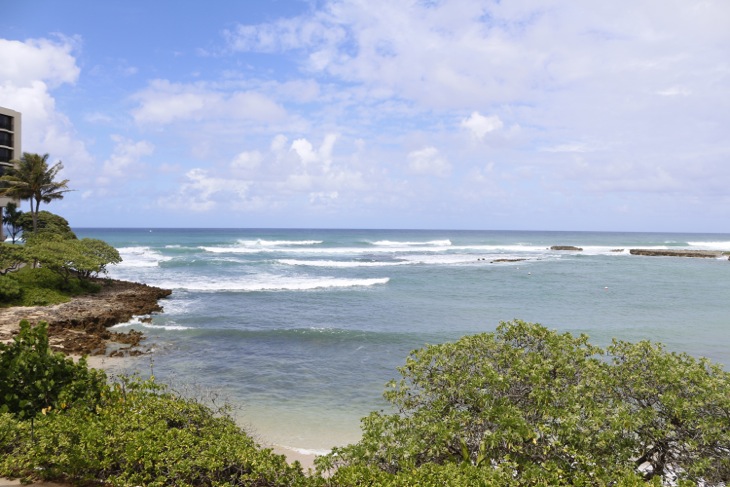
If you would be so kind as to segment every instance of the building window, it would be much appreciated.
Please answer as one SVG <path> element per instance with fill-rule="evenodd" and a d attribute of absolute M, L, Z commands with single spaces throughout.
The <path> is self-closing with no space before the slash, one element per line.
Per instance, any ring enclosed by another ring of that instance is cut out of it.
<path fill-rule="evenodd" d="M 13 117 L 12 117 L 5 115 L 0 114 L 0 129 L 3 129 L 13 131 Z"/>

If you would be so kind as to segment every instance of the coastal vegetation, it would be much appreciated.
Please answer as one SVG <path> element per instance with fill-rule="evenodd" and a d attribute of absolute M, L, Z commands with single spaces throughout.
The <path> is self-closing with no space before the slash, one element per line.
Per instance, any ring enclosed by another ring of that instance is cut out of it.
<path fill-rule="evenodd" d="M 49 167 L 47 154 L 43 155 L 24 153 L 22 158 L 0 178 L 0 195 L 30 201 L 31 209 L 30 214 L 20 211 L 14 203 L 8 204 L 3 219 L 13 243 L 0 242 L 0 306 L 27 306 L 56 304 L 82 293 L 97 291 L 100 287 L 91 279 L 106 272 L 106 265 L 122 262 L 117 250 L 101 240 L 87 238 L 79 240 L 64 218 L 49 212 L 40 210 L 40 204 L 62 199 L 68 188 L 68 180 L 56 181 L 57 174 L 63 167 L 61 161 Z"/>
<path fill-rule="evenodd" d="M 288 465 L 283 457 L 261 448 L 230 419 L 225 408 L 214 409 L 172 393 L 151 379 L 143 380 L 137 377 L 110 380 L 101 371 L 89 371 L 84 362 L 76 364 L 49 351 L 43 325 L 35 328 L 24 325 L 12 344 L 0 347 L 0 410 L 0 475 L 24 478 L 39 478 L 80 484 L 90 482 L 117 485 L 206 485 L 397 486 L 475 485 L 516 486 L 549 485 L 717 485 L 730 480 L 730 374 L 708 361 L 669 351 L 656 343 L 615 341 L 605 349 L 591 344 L 585 335 L 560 334 L 542 326 L 517 320 L 501 324 L 496 332 L 464 337 L 457 342 L 429 346 L 413 351 L 399 370 L 402 379 L 388 383 L 384 396 L 393 406 L 392 411 L 373 412 L 362 420 L 362 440 L 316 459 L 317 471 L 303 474 L 300 464 Z"/>
<path fill-rule="evenodd" d="M 0 178 L 0 195 L 30 201 L 33 231 L 37 230 L 37 221 L 41 202 L 46 203 L 63 198 L 64 194 L 71 190 L 67 187 L 69 180 L 56 181 L 56 177 L 59 171 L 63 169 L 63 165 L 60 161 L 50 167 L 48 163 L 49 154 L 42 155 L 31 153 L 23 153 L 21 159 L 13 162 L 13 167 L 7 169 L 7 173 Z"/>

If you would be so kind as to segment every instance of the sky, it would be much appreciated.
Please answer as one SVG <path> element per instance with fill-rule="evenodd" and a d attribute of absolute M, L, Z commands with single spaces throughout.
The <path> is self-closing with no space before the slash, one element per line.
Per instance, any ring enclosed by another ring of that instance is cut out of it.
<path fill-rule="evenodd" d="M 730 3 L 726 0 L 632 0 L 594 1 L 554 0 L 252 0 L 205 2 L 182 0 L 0 0 L 0 105 L 22 112 L 22 150 L 62 161 L 72 192 L 43 208 L 66 217 L 72 227 L 381 228 L 630 231 L 730 232 Z"/>

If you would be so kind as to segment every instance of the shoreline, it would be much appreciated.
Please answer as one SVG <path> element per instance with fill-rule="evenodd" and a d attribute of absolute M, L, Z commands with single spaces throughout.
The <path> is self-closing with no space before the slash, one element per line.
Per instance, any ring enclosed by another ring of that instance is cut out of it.
<path fill-rule="evenodd" d="M 109 356 L 132 356 L 146 353 L 139 348 L 144 336 L 140 331 L 118 332 L 108 330 L 112 326 L 127 322 L 136 316 L 146 316 L 164 311 L 159 302 L 173 291 L 134 282 L 110 279 L 94 279 L 102 286 L 99 292 L 76 296 L 67 302 L 55 305 L 23 307 L 18 306 L 0 309 L 0 342 L 9 342 L 17 334 L 21 320 L 27 320 L 33 325 L 43 322 L 48 323 L 49 341 L 52 349 L 66 355 Z M 113 343 L 115 350 L 109 351 Z"/>
<path fill-rule="evenodd" d="M 141 316 L 144 321 L 152 314 L 163 312 L 163 308 L 159 301 L 169 296 L 172 291 L 135 282 L 112 279 L 96 279 L 103 287 L 98 293 L 79 295 L 67 302 L 55 305 L 43 306 L 0 308 L 0 343 L 10 343 L 20 328 L 19 323 L 26 318 L 33 326 L 41 322 L 48 323 L 49 342 L 52 349 L 76 360 L 83 356 L 87 357 L 88 366 L 110 372 L 127 368 L 130 359 L 150 352 L 141 345 L 145 335 L 135 329 L 125 332 L 109 331 L 111 327 Z M 284 455 L 289 463 L 298 461 L 305 471 L 314 467 L 315 455 L 278 445 L 267 444 L 266 439 L 259 439 L 262 448 L 269 448 L 278 454 Z M 20 481 L 0 478 L 0 487 L 20 485 Z M 30 485 L 47 486 L 59 486 L 64 484 L 37 482 Z"/>

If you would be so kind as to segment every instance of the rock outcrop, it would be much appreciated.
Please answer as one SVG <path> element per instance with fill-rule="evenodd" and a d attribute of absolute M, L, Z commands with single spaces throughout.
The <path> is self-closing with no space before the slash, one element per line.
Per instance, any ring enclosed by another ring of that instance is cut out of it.
<path fill-rule="evenodd" d="M 162 311 L 159 300 L 170 295 L 172 291 L 137 283 L 99 278 L 97 282 L 103 286 L 98 293 L 78 296 L 66 303 L 48 306 L 0 308 L 0 341 L 9 341 L 18 330 L 20 321 L 25 319 L 34 324 L 41 322 L 48 323 L 49 340 L 53 349 L 69 354 L 103 355 L 107 353 L 107 345 L 111 342 L 128 345 L 122 353 L 135 354 L 141 353 L 136 348 L 143 337 L 142 333 L 134 330 L 127 332 L 115 332 L 108 330 L 111 326 L 131 320 L 134 316 L 147 315 Z"/>
<path fill-rule="evenodd" d="M 678 250 L 656 249 L 630 249 L 630 255 L 653 256 L 691 257 L 696 258 L 718 258 L 727 254 L 726 252 L 705 250 Z"/>
<path fill-rule="evenodd" d="M 572 246 L 556 245 L 550 247 L 550 250 L 565 251 L 582 251 L 583 249 L 584 248 Z"/>

